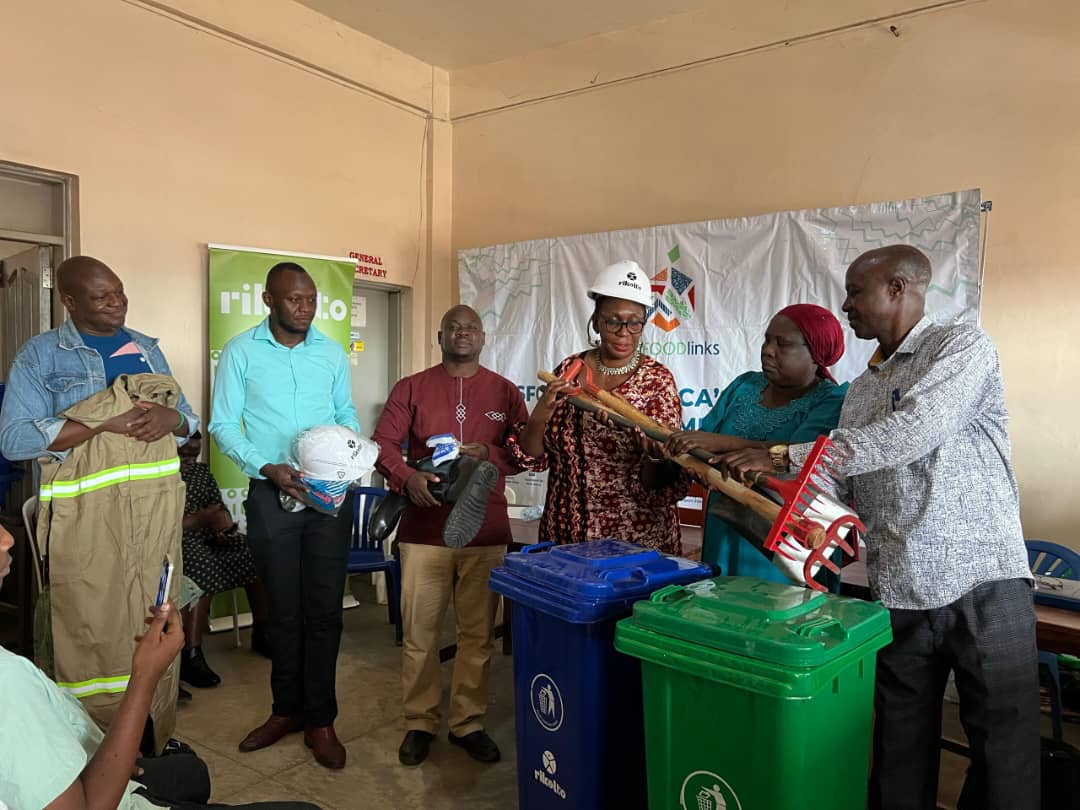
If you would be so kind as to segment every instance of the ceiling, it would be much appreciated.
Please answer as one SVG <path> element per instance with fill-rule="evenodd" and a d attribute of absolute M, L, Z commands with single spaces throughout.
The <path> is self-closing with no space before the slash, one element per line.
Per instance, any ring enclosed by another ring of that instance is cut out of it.
<path fill-rule="evenodd" d="M 428 63 L 448 69 L 495 62 L 566 42 L 639 25 L 664 17 L 682 13 L 710 5 L 710 0 L 297 0 L 303 5 Z"/>

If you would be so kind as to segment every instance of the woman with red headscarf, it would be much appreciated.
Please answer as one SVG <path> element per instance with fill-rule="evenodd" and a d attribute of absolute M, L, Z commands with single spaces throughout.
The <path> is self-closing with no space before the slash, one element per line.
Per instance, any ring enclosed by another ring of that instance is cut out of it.
<path fill-rule="evenodd" d="M 781 309 L 769 322 L 761 349 L 761 372 L 748 372 L 739 376 L 722 392 L 716 404 L 702 422 L 702 430 L 675 433 L 666 447 L 673 455 L 699 448 L 718 454 L 749 447 L 767 448 L 773 445 L 810 442 L 836 428 L 847 385 L 838 385 L 829 370 L 845 352 L 841 324 L 827 309 L 811 304 L 798 304 Z M 708 511 L 701 559 L 719 568 L 723 575 L 750 575 L 790 585 L 789 581 L 766 557 L 732 527 Z"/>

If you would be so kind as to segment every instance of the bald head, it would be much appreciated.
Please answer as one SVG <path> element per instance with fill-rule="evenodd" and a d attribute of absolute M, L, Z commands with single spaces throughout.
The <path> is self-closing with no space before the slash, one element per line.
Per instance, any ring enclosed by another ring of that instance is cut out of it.
<path fill-rule="evenodd" d="M 478 313 L 471 306 L 459 305 L 448 310 L 441 320 L 438 336 L 444 363 L 467 364 L 477 363 L 485 342 L 482 322 Z"/>
<path fill-rule="evenodd" d="M 913 247 L 905 245 L 893 245 L 865 252 L 855 259 L 849 267 L 845 277 L 846 297 L 843 308 L 857 337 L 877 341 L 887 357 L 925 314 L 925 296 L 931 280 L 931 265 L 925 254 Z"/>
<path fill-rule="evenodd" d="M 76 328 L 82 333 L 97 336 L 113 336 L 125 324 L 128 301 L 121 281 L 109 267 L 98 259 L 87 256 L 75 256 L 63 261 L 57 269 L 57 287 L 61 302 L 68 312 Z"/>
<path fill-rule="evenodd" d="M 82 284 L 88 279 L 95 276 L 106 275 L 116 278 L 115 273 L 102 261 L 90 256 L 73 256 L 62 262 L 56 270 L 56 283 L 59 294 L 63 296 L 71 293 L 74 288 Z"/>
<path fill-rule="evenodd" d="M 461 304 L 450 308 L 443 316 L 440 322 L 440 330 L 444 330 L 451 321 L 456 322 L 460 325 L 464 325 L 465 321 L 473 322 L 482 327 L 482 321 L 476 310 L 469 306 Z"/>
<path fill-rule="evenodd" d="M 888 278 L 899 278 L 904 280 L 906 284 L 916 288 L 924 294 L 932 279 L 932 270 L 929 258 L 917 248 L 907 245 L 892 245 L 865 252 L 855 259 L 851 267 L 875 268 L 884 271 Z"/>

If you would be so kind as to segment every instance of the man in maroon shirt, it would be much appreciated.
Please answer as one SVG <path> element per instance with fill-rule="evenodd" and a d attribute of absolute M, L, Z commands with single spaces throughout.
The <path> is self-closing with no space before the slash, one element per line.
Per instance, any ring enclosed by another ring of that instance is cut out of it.
<path fill-rule="evenodd" d="M 398 530 L 402 568 L 402 613 L 404 632 L 402 671 L 404 713 L 408 730 L 398 752 L 402 764 L 418 765 L 427 757 L 432 740 L 440 728 L 441 678 L 439 656 L 439 637 L 449 600 L 453 598 L 457 627 L 457 645 L 449 708 L 449 740 L 483 763 L 499 761 L 499 748 L 484 730 L 496 598 L 488 587 L 489 573 L 502 562 L 511 534 L 506 505 L 504 476 L 520 469 L 504 446 L 509 427 L 528 419 L 523 397 L 515 384 L 478 364 L 485 337 L 479 315 L 467 306 L 455 306 L 442 317 L 439 335 L 442 363 L 399 381 L 391 392 L 373 436 L 380 447 L 378 466 L 392 488 L 409 496 Z M 432 436 L 449 433 L 459 439 L 461 454 L 493 463 L 502 474 L 489 496 L 483 524 L 473 540 L 463 548 L 447 548 L 442 533 L 452 505 L 437 501 L 427 487 L 437 476 L 409 467 L 399 450 L 407 441 L 409 461 L 432 454 L 425 442 Z"/>

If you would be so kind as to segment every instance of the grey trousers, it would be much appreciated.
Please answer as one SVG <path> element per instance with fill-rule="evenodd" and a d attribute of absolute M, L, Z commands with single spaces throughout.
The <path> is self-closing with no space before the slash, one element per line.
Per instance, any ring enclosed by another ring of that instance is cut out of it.
<path fill-rule="evenodd" d="M 960 699 L 960 716 L 973 756 L 958 805 L 959 810 L 1038 810 L 1040 802 L 1040 731 L 1039 690 L 1034 608 L 1030 583 L 1025 578 L 982 583 L 952 604 L 932 610 L 890 610 L 894 641 L 878 653 L 875 704 L 874 760 L 870 783 L 870 810 L 935 810 L 937 802 L 943 698 L 949 672 L 953 670 Z"/>

